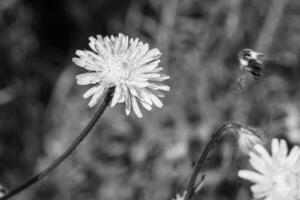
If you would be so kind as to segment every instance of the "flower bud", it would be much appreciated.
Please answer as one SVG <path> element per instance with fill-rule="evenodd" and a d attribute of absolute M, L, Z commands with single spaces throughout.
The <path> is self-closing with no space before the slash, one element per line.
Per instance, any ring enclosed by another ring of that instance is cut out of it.
<path fill-rule="evenodd" d="M 259 130 L 254 128 L 246 127 L 241 127 L 237 129 L 236 132 L 238 139 L 238 143 L 240 148 L 243 153 L 248 154 L 253 148 L 256 144 L 260 144 L 262 145 L 266 143 L 266 140 L 264 134 Z"/>

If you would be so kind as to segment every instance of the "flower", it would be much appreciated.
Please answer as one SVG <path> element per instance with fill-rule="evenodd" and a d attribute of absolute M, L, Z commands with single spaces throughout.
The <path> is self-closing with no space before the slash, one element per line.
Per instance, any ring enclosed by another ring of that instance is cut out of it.
<path fill-rule="evenodd" d="M 256 150 L 256 153 L 252 152 L 249 154 L 250 156 L 249 162 L 257 172 L 246 170 L 240 170 L 237 175 L 242 178 L 250 181 L 255 184 L 251 187 L 251 192 L 252 190 L 255 199 L 278 200 L 300 200 L 300 149 L 298 146 L 294 146 L 288 154 L 288 150 L 287 143 L 283 140 L 273 139 L 271 146 L 272 156 L 267 152 L 265 148 L 260 145 L 255 145 L 254 149 Z"/>
<path fill-rule="evenodd" d="M 151 110 L 153 104 L 160 108 L 164 105 L 163 104 L 158 97 L 164 97 L 163 91 L 169 91 L 170 87 L 162 83 L 165 80 L 169 79 L 169 76 L 159 73 L 163 69 L 159 66 L 161 53 L 157 48 L 149 50 L 149 45 L 141 42 L 137 39 L 130 39 L 122 34 L 117 36 L 103 37 L 98 34 L 96 38 L 92 37 L 89 38 L 89 45 L 92 50 L 77 50 L 75 55 L 80 56 L 72 59 L 75 64 L 88 70 L 89 72 L 77 75 L 77 84 L 82 85 L 95 84 L 82 97 L 87 98 L 92 97 L 88 105 L 91 107 L 95 106 L 99 101 L 108 88 L 115 87 L 111 105 L 112 108 L 118 103 L 125 103 L 125 111 L 128 116 L 132 109 L 139 118 L 141 118 L 142 114 L 139 107 L 138 102 L 147 110 Z"/>
<path fill-rule="evenodd" d="M 249 128 L 239 127 L 236 132 L 238 137 L 238 143 L 240 148 L 243 153 L 248 154 L 253 148 L 256 144 L 265 144 L 265 139 L 264 135 L 260 130 L 253 128 Z"/>

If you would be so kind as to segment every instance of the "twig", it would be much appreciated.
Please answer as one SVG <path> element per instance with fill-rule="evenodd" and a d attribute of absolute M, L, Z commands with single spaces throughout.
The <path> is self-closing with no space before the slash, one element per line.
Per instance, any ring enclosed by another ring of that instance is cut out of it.
<path fill-rule="evenodd" d="M 224 124 L 215 132 L 214 132 L 211 138 L 211 139 L 205 147 L 202 153 L 197 161 L 196 165 L 188 185 L 187 189 L 187 193 L 185 196 L 184 200 L 190 200 L 193 196 L 194 185 L 198 175 L 203 168 L 205 164 L 207 159 L 210 152 L 213 148 L 214 146 L 219 140 L 225 132 L 231 129 L 239 128 L 242 126 L 241 125 L 229 122 Z"/>
<path fill-rule="evenodd" d="M 38 173 L 30 178 L 22 184 L 10 191 L 2 197 L 1 196 L 0 200 L 5 200 L 10 198 L 11 197 L 16 195 L 40 180 L 46 176 L 61 164 L 76 148 L 84 139 L 90 132 L 109 104 L 112 98 L 112 95 L 114 91 L 114 88 L 110 88 L 107 92 L 105 97 L 102 101 L 98 109 L 92 118 L 86 126 L 73 142 L 66 150 L 66 151 L 44 170 Z"/>

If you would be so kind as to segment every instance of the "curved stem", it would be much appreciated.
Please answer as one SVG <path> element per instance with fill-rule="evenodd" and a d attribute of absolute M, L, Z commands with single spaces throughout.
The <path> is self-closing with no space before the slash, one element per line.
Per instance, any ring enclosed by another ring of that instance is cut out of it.
<path fill-rule="evenodd" d="M 187 188 L 187 192 L 185 196 L 184 200 L 189 200 L 193 197 L 195 181 L 196 181 L 198 175 L 203 168 L 210 152 L 214 147 L 214 146 L 219 140 L 223 135 L 224 133 L 230 129 L 235 128 L 239 128 L 242 126 L 241 125 L 234 123 L 229 122 L 224 124 L 215 132 L 214 132 L 210 140 L 206 146 L 205 147 L 202 153 L 197 161 L 196 165 L 190 180 Z"/>
<path fill-rule="evenodd" d="M 64 153 L 45 169 L 30 178 L 22 184 L 10 191 L 2 197 L 1 196 L 0 200 L 5 200 L 10 198 L 11 197 L 16 195 L 40 180 L 46 176 L 62 163 L 76 148 L 84 139 L 90 132 L 96 123 L 103 113 L 104 111 L 111 101 L 114 90 L 114 88 L 109 88 L 104 99 L 102 101 L 98 109 L 92 118 L 86 126 L 70 146 L 66 149 Z"/>

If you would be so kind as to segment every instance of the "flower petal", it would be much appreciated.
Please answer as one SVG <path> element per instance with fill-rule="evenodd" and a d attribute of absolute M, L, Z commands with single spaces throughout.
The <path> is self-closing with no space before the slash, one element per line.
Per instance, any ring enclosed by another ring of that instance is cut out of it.
<path fill-rule="evenodd" d="M 84 74 L 80 74 L 76 76 L 78 86 L 79 85 L 85 85 L 99 83 L 100 81 L 100 79 L 98 73 L 82 73 Z"/>
<path fill-rule="evenodd" d="M 95 106 L 98 102 L 100 97 L 102 97 L 104 92 L 105 92 L 105 89 L 103 87 L 99 87 L 98 89 L 92 97 L 88 105 L 90 106 L 88 107 L 91 107 Z"/>
<path fill-rule="evenodd" d="M 115 92 L 114 92 L 111 104 L 111 107 L 114 107 L 119 101 L 122 96 L 122 92 L 119 85 L 115 87 Z"/>
<path fill-rule="evenodd" d="M 254 172 L 247 170 L 241 170 L 238 172 L 238 176 L 244 179 L 246 179 L 254 183 L 258 183 L 264 181 L 264 177 L 262 175 L 255 172 Z"/>
<path fill-rule="evenodd" d="M 135 97 L 134 96 L 131 98 L 132 102 L 132 106 L 134 111 L 137 116 L 137 117 L 142 118 L 142 114 L 139 107 Z"/>

